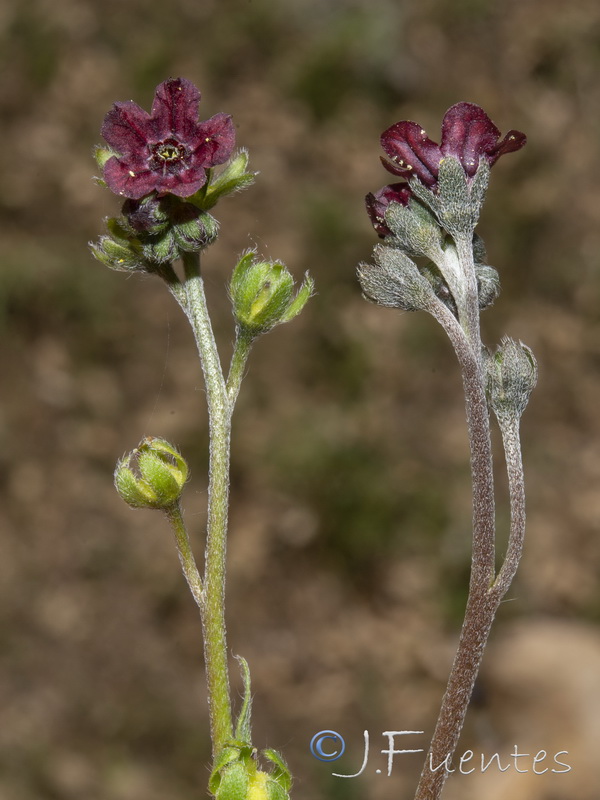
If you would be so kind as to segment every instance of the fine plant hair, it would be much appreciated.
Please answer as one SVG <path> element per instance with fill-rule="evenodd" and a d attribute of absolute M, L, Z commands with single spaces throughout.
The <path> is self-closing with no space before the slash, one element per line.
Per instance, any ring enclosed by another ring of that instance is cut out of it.
<path fill-rule="evenodd" d="M 358 276 L 365 298 L 383 306 L 430 313 L 442 327 L 453 347 L 461 370 L 465 398 L 472 478 L 473 510 L 472 556 L 468 597 L 458 647 L 414 800 L 437 800 L 440 796 L 454 755 L 494 617 L 514 577 L 522 553 L 525 528 L 525 496 L 519 432 L 520 420 L 537 379 L 537 365 L 529 347 L 505 337 L 494 351 L 481 346 L 480 312 L 492 304 L 500 291 L 498 271 L 487 265 L 484 244 L 475 229 L 487 190 L 491 168 L 501 155 L 520 149 L 527 140 L 520 131 L 511 131 L 500 141 L 500 132 L 481 107 L 462 101 L 448 110 L 443 118 L 441 144 L 432 141 L 416 122 L 398 121 L 381 135 L 381 144 L 389 160 L 381 160 L 388 171 L 402 180 L 366 196 L 367 213 L 382 242 L 374 248 L 372 262 L 358 265 Z M 508 544 L 500 569 L 496 569 L 495 503 L 490 428 L 490 411 L 495 415 L 500 429 L 509 484 L 510 528 Z"/>
<path fill-rule="evenodd" d="M 262 260 L 254 250 L 242 253 L 226 287 L 232 306 L 236 337 L 228 373 L 222 369 L 205 296 L 200 257 L 217 238 L 219 225 L 211 212 L 221 199 L 251 186 L 256 175 L 248 170 L 248 152 L 235 148 L 235 131 L 231 117 L 222 112 L 203 122 L 198 117 L 199 90 L 185 78 L 164 80 L 157 88 L 150 114 L 133 102 L 115 103 L 104 119 L 102 134 L 108 145 L 96 147 L 96 160 L 103 176 L 96 181 L 124 199 L 120 215 L 106 220 L 106 233 L 90 246 L 95 257 L 109 268 L 130 273 L 149 274 L 161 279 L 188 319 L 194 335 L 206 387 L 209 424 L 208 508 L 203 571 L 197 566 L 182 508 L 182 493 L 189 475 L 186 461 L 176 447 L 161 437 L 147 436 L 117 463 L 114 479 L 117 492 L 133 508 L 162 510 L 171 527 L 182 570 L 201 615 L 213 761 L 207 790 L 219 800 L 287 800 L 292 778 L 282 756 L 272 748 L 258 752 L 252 743 L 250 667 L 244 658 L 237 656 L 245 692 L 235 720 L 232 711 L 225 623 L 225 590 L 231 421 L 250 351 L 257 338 L 298 315 L 313 292 L 313 281 L 307 274 L 298 290 L 284 263 Z"/>

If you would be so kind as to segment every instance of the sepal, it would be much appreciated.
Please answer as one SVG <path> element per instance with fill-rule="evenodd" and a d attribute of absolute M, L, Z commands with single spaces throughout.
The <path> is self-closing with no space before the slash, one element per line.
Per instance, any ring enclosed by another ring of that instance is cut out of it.
<path fill-rule="evenodd" d="M 115 151 L 108 147 L 100 145 L 96 145 L 94 148 L 94 158 L 99 168 L 103 170 L 104 166 L 109 159 L 114 156 L 118 155 Z M 106 185 L 102 179 L 97 179 L 100 181 Z"/>
<path fill-rule="evenodd" d="M 451 156 L 440 159 L 437 190 L 433 192 L 417 180 L 412 180 L 410 184 L 412 191 L 419 200 L 430 208 L 446 231 L 455 238 L 472 238 L 483 204 L 489 180 L 490 165 L 485 158 L 480 159 L 479 166 L 473 178 L 468 178 L 459 160 Z"/>
<path fill-rule="evenodd" d="M 256 748 L 234 741 L 222 751 L 217 758 L 209 780 L 208 788 L 217 800 L 288 800 L 292 781 L 289 771 L 281 755 L 272 750 L 265 750 L 262 754 L 274 767 L 268 772 L 260 769 Z"/>
<path fill-rule="evenodd" d="M 247 149 L 243 148 L 236 152 L 220 171 L 215 174 L 213 170 L 209 170 L 207 184 L 187 200 L 202 210 L 207 210 L 213 207 L 220 198 L 246 189 L 254 183 L 257 173 L 248 170 L 249 155 Z"/>

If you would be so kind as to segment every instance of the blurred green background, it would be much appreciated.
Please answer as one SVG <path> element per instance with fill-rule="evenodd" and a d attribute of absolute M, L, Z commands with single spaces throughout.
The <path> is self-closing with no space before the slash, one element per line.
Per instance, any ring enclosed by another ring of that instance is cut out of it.
<path fill-rule="evenodd" d="M 362 300 L 353 270 L 377 241 L 364 212 L 363 196 L 390 180 L 378 161 L 380 131 L 401 119 L 416 119 L 436 140 L 445 108 L 462 99 L 481 104 L 500 127 L 526 131 L 529 145 L 497 164 L 479 230 L 504 286 L 501 298 L 483 315 L 484 339 L 492 345 L 505 333 L 525 341 L 540 360 L 540 381 L 522 425 L 530 518 L 523 566 L 498 619 L 459 752 L 568 751 L 569 774 L 517 774 L 514 769 L 451 778 L 447 800 L 596 800 L 600 697 L 600 469 L 598 401 L 600 397 L 600 7 L 595 1 L 523 0 L 354 0 L 176 0 L 172 3 L 24 0 L 0 8 L 1 341 L 0 796 L 5 800 L 186 800 L 205 796 L 210 754 L 199 624 L 162 515 L 125 508 L 111 487 L 114 461 L 149 433 L 179 444 L 193 468 L 185 509 L 200 557 L 205 506 L 207 426 L 201 377 L 188 325 L 159 280 L 113 273 L 93 261 L 87 248 L 119 201 L 93 183 L 92 150 L 104 115 L 114 101 L 132 99 L 149 109 L 155 85 L 169 76 L 186 76 L 202 89 L 201 118 L 229 111 L 260 175 L 254 188 L 219 204 L 222 235 L 204 259 L 205 278 L 223 360 L 229 357 L 234 330 L 224 286 L 239 253 L 255 244 L 266 257 L 282 259 L 299 278 L 309 268 L 319 291 L 300 318 L 257 342 L 235 415 L 228 608 L 230 651 L 247 657 L 253 674 L 256 746 L 282 749 L 296 775 L 296 800 L 412 798 L 422 755 L 398 757 L 393 777 L 385 777 L 382 730 L 431 730 L 457 639 L 469 569 L 470 491 L 461 383 L 451 349 L 430 317 L 379 309 Z M 310 756 L 309 739 L 320 729 L 337 729 L 347 740 L 347 755 L 331 767 Z M 363 776 L 348 781 L 330 775 L 359 770 L 365 728 L 371 735 L 371 760 Z M 502 462 L 498 459 L 498 519 L 502 537 L 508 524 Z M 425 734 L 400 746 L 426 748 Z"/>

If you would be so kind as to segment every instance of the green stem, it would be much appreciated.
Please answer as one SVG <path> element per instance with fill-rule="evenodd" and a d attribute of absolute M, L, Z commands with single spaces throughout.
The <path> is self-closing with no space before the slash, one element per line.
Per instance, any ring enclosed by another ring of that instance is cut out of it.
<path fill-rule="evenodd" d="M 229 405 L 232 411 L 236 401 L 244 375 L 246 365 L 253 341 L 252 337 L 245 334 L 238 328 L 237 334 L 228 377 L 226 387 Z"/>
<path fill-rule="evenodd" d="M 204 646 L 213 755 L 217 755 L 233 735 L 228 669 L 224 607 L 225 595 L 225 572 L 228 511 L 231 410 L 206 303 L 198 254 L 182 253 L 185 274 L 186 312 L 195 336 L 206 384 L 210 440 L 207 532 L 206 538 L 203 611 L 202 615 Z"/>
<path fill-rule="evenodd" d="M 190 544 L 188 535 L 182 514 L 180 503 L 179 502 L 165 512 L 173 530 L 177 546 L 179 557 L 184 575 L 198 607 L 202 611 L 204 600 L 202 582 Z"/>

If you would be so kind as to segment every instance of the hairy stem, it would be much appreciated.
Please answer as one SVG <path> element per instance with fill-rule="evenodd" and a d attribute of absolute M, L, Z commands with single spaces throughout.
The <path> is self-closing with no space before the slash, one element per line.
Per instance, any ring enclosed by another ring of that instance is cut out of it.
<path fill-rule="evenodd" d="M 486 398 L 478 319 L 472 309 L 465 312 L 470 324 L 466 332 L 442 302 L 432 304 L 431 312 L 444 328 L 452 343 L 460 363 L 465 394 L 467 422 L 470 446 L 473 489 L 473 541 L 471 574 L 468 599 L 459 644 L 434 732 L 414 800 L 438 800 L 448 773 L 447 768 L 456 749 L 489 633 L 499 602 L 498 598 L 490 596 L 490 588 L 494 579 L 495 539 L 495 516 L 491 442 L 488 411 Z"/>
<path fill-rule="evenodd" d="M 183 572 L 194 599 L 201 612 L 204 600 L 202 582 L 191 547 L 186 527 L 184 522 L 180 504 L 179 502 L 166 511 L 167 517 L 172 527 L 176 542 L 179 557 Z"/>
<path fill-rule="evenodd" d="M 238 329 L 230 366 L 229 374 L 227 379 L 226 388 L 229 405 L 233 409 L 237 398 L 244 375 L 245 368 L 252 344 L 252 338 L 244 334 Z"/>
<path fill-rule="evenodd" d="M 205 379 L 209 419 L 210 443 L 209 466 L 208 511 L 202 613 L 205 659 L 213 755 L 217 755 L 233 734 L 228 670 L 224 608 L 225 592 L 225 571 L 228 510 L 231 410 L 206 303 L 198 255 L 186 253 L 182 255 L 185 272 L 185 286 L 186 299 L 184 309 L 193 328 Z"/>
<path fill-rule="evenodd" d="M 498 418 L 502 436 L 508 476 L 511 516 L 511 524 L 507 551 L 504 561 L 493 586 L 493 590 L 500 599 L 505 595 L 516 573 L 522 554 L 526 522 L 525 493 L 524 479 L 519 431 L 520 420 L 513 415 L 505 418 Z"/>

